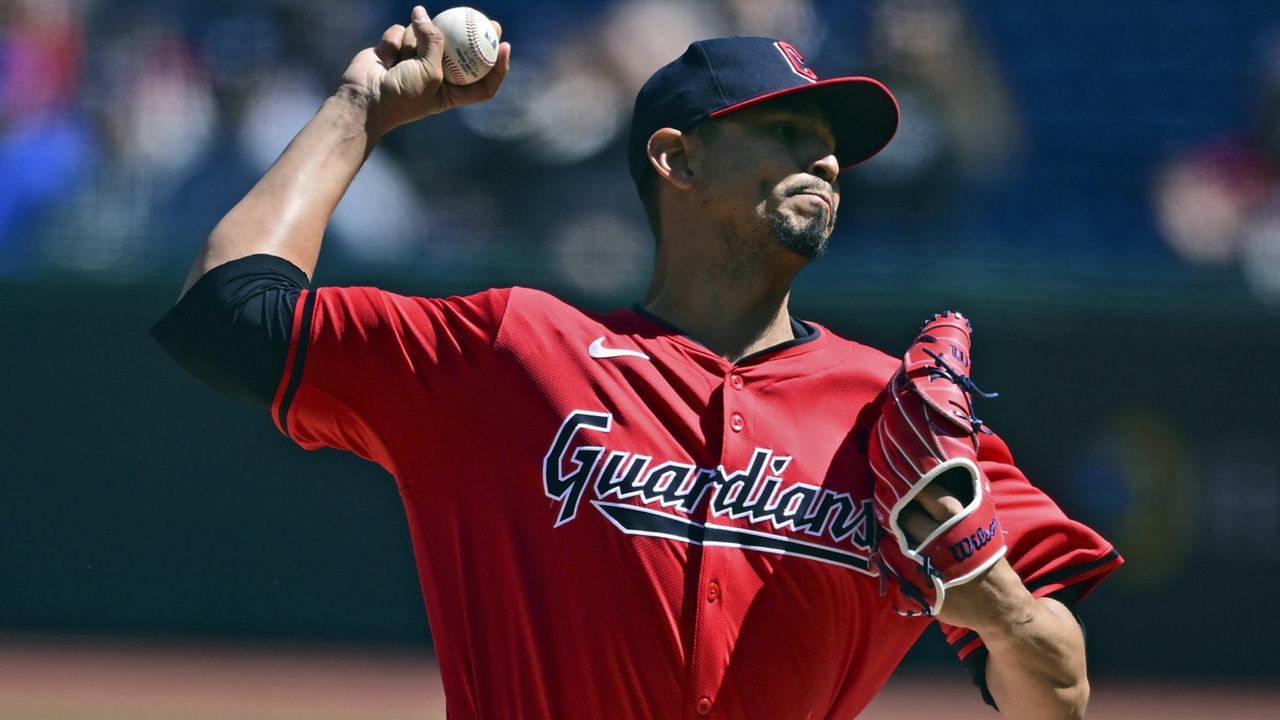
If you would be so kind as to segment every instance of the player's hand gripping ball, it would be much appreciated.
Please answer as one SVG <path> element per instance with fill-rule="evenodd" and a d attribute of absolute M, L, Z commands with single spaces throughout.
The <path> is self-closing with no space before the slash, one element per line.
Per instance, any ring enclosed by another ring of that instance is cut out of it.
<path fill-rule="evenodd" d="M 444 80 L 454 85 L 467 85 L 482 79 L 494 67 L 498 55 L 499 39 L 491 22 L 485 15 L 469 7 L 457 7 L 440 12 L 431 22 L 442 32 L 444 41 L 443 55 Z"/>

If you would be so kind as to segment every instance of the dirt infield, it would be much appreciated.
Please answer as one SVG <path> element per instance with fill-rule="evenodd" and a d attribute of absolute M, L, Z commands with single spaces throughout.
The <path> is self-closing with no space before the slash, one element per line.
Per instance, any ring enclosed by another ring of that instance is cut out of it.
<path fill-rule="evenodd" d="M 76 642 L 0 637 L 0 720 L 428 720 L 443 720 L 443 698 L 436 666 L 429 654 L 357 651 L 351 649 L 138 643 Z M 1090 720 L 1152 719 L 1169 720 L 1273 720 L 1280 717 L 1280 688 L 1139 684 L 1095 678 Z M 1000 716 L 982 705 L 961 672 L 948 678 L 901 677 L 894 680 L 861 717 L 867 720 L 905 720 L 946 716 L 954 720 L 995 720 Z"/>

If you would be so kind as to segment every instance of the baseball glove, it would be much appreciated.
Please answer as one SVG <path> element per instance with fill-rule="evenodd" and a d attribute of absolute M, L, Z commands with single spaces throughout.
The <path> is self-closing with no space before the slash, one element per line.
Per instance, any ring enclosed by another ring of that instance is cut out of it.
<path fill-rule="evenodd" d="M 999 560 L 1007 549 L 987 480 L 976 462 L 980 435 L 989 432 L 972 413 L 972 395 L 995 396 L 980 391 L 969 377 L 970 322 L 959 313 L 945 311 L 930 318 L 904 356 L 903 363 L 885 390 L 879 414 L 869 438 L 868 457 L 876 479 L 874 493 L 876 518 L 881 530 L 872 559 L 882 577 L 882 592 L 894 591 L 894 607 L 902 615 L 936 615 L 943 605 L 946 589 L 972 580 Z M 947 494 L 954 494 L 964 507 L 923 538 L 911 538 L 900 522 L 902 513 L 930 483 L 944 479 Z"/>

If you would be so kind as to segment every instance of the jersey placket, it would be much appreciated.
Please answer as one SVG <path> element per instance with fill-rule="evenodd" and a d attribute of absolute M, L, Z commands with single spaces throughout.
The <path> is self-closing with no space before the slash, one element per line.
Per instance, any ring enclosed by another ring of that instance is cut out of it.
<path fill-rule="evenodd" d="M 736 586 L 733 579 L 741 573 L 740 565 L 744 562 L 741 548 L 715 544 L 703 545 L 699 576 L 697 610 L 691 660 L 692 668 L 689 707 L 685 717 L 695 720 L 711 715 L 716 708 L 718 692 L 722 686 L 730 655 L 739 629 L 729 625 L 736 622 L 729 612 L 728 595 L 737 591 L 750 592 L 749 588 Z M 748 380 L 737 367 L 731 367 L 724 376 L 721 387 L 723 401 L 720 464 L 728 472 L 748 465 L 755 447 L 753 422 L 752 401 Z M 710 526 L 726 522 L 712 514 L 708 505 L 703 505 L 704 516 L 698 519 Z"/>

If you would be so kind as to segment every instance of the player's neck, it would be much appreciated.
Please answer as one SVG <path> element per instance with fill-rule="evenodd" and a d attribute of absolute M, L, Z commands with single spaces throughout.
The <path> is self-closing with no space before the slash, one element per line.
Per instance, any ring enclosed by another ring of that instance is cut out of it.
<path fill-rule="evenodd" d="M 663 262 L 661 257 L 652 284 L 641 305 L 648 312 L 679 328 L 691 337 L 731 362 L 794 338 L 788 307 L 790 284 L 794 272 L 778 273 L 751 278 L 718 276 L 698 272 L 692 263 Z"/>
<path fill-rule="evenodd" d="M 646 311 L 679 328 L 690 337 L 732 363 L 744 357 L 794 338 L 785 301 L 772 308 L 761 306 L 732 308 L 727 304 L 704 305 L 687 302 L 673 302 L 668 295 L 660 295 L 643 304 Z"/>

